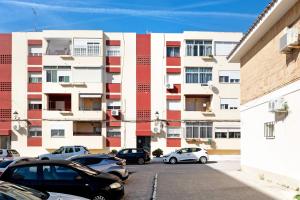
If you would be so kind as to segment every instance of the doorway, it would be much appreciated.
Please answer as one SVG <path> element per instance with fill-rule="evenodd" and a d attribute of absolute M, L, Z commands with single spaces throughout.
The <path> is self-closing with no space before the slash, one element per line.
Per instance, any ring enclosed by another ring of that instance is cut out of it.
<path fill-rule="evenodd" d="M 150 152 L 151 152 L 151 144 L 150 146 L 151 140 L 151 136 L 137 136 L 137 142 L 136 140 L 137 148 L 142 148 Z"/>

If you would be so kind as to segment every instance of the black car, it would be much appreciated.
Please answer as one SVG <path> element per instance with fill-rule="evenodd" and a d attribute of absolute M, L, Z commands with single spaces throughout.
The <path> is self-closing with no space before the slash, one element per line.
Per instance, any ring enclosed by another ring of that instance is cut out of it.
<path fill-rule="evenodd" d="M 21 200 L 19 199 L 26 200 L 45 200 L 49 198 L 49 194 L 47 193 L 41 192 L 33 189 L 18 185 L 2 181 L 0 181 L 0 199 L 3 200 Z"/>
<path fill-rule="evenodd" d="M 99 172 L 75 162 L 64 160 L 56 160 L 44 161 L 39 160 L 16 164 L 11 166 L 4 172 L 0 178 L 0 180 L 22 185 L 42 191 L 54 192 L 70 194 L 92 199 L 110 199 L 114 200 L 121 199 L 124 194 L 124 186 L 119 180 L 119 179 L 109 174 Z"/>
<path fill-rule="evenodd" d="M 126 148 L 128 149 L 123 149 L 119 151 L 116 155 L 116 157 L 124 159 L 126 159 L 126 163 L 137 163 L 141 165 L 145 163 L 146 162 L 150 161 L 150 153 L 147 151 L 141 148 Z"/>

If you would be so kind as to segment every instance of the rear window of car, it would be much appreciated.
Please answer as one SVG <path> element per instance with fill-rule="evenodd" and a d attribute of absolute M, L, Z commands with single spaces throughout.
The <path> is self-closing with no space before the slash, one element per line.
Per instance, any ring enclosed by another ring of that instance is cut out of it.
<path fill-rule="evenodd" d="M 11 159 L 10 161 L 6 161 L 0 162 L 0 168 L 6 168 L 9 164 L 13 162 Z"/>
<path fill-rule="evenodd" d="M 26 166 L 22 167 L 18 167 L 14 169 L 13 170 L 11 179 L 16 180 L 35 180 L 39 179 L 37 177 L 37 166 Z"/>
<path fill-rule="evenodd" d="M 0 154 L 2 155 L 3 154 L 3 150 L 0 150 Z"/>

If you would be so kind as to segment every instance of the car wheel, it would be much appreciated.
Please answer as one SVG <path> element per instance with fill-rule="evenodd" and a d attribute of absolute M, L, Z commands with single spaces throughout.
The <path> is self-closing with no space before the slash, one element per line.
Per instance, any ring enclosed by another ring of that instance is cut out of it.
<path fill-rule="evenodd" d="M 205 156 L 201 156 L 203 157 L 200 157 L 199 161 L 202 165 L 203 164 L 207 163 L 207 158 Z"/>
<path fill-rule="evenodd" d="M 108 199 L 105 195 L 101 194 L 100 194 L 96 195 L 96 196 L 91 199 L 93 200 L 108 200 Z"/>
<path fill-rule="evenodd" d="M 49 158 L 45 157 L 43 158 L 40 159 L 42 160 L 49 160 Z"/>
<path fill-rule="evenodd" d="M 173 158 L 170 158 L 169 163 L 174 164 L 178 163 L 177 162 L 177 159 L 175 157 L 171 157 Z"/>
<path fill-rule="evenodd" d="M 139 157 L 138 162 L 139 165 L 143 165 L 145 162 L 146 161 L 142 158 L 140 158 Z"/>

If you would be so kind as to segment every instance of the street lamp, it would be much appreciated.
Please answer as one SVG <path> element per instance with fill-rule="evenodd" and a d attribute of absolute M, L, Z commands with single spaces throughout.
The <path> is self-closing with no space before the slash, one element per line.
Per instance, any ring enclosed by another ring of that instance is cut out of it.
<path fill-rule="evenodd" d="M 157 110 L 155 113 L 156 120 L 158 121 L 159 119 L 159 112 Z"/>
<path fill-rule="evenodd" d="M 18 118 L 18 114 L 20 114 L 16 111 L 14 111 L 13 116 L 14 114 L 14 119 L 17 120 Z"/>

